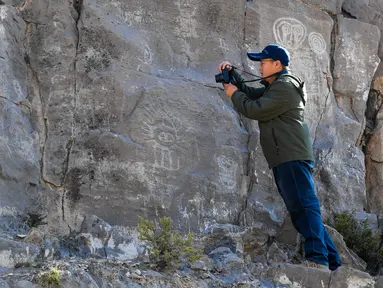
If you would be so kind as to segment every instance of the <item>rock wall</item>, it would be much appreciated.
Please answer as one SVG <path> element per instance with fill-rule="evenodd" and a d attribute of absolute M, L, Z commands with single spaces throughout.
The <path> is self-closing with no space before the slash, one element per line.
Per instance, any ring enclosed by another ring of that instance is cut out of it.
<path fill-rule="evenodd" d="M 231 287 L 235 285 L 265 287 L 280 285 L 288 287 L 382 287 L 383 280 L 353 269 L 365 270 L 367 264 L 351 251 L 337 231 L 329 229 L 345 266 L 335 272 L 317 271 L 300 265 L 299 239 L 292 228 L 260 147 L 258 124 L 239 115 L 214 79 L 219 63 L 226 59 L 242 69 L 258 74 L 257 64 L 247 59 L 246 52 L 259 50 L 270 43 L 279 43 L 289 50 L 292 56 L 291 71 L 305 80 L 308 96 L 306 114 L 316 158 L 315 177 L 324 219 L 337 211 L 356 210 L 357 219 L 366 219 L 374 231 L 382 230 L 383 187 L 383 64 L 379 62 L 383 55 L 383 3 L 379 0 L 242 0 L 238 1 L 208 0 L 111 0 L 0 0 L 0 244 L 1 263 L 0 282 L 4 287 L 35 287 L 41 271 L 60 266 L 63 285 L 96 287 L 129 285 L 151 287 Z M 138 239 L 135 230 L 140 215 L 154 220 L 166 215 L 171 217 L 177 230 L 200 232 L 195 244 L 203 249 L 203 260 L 171 272 L 163 274 L 148 270 L 146 248 Z"/>
<path fill-rule="evenodd" d="M 380 63 L 373 80 L 370 92 L 366 115 L 367 119 L 367 125 L 365 133 L 364 149 L 366 156 L 366 185 L 368 196 L 368 209 L 374 213 L 380 214 L 383 206 L 382 189 L 382 168 L 383 150 L 381 145 L 382 129 L 381 123 L 383 83 L 383 64 Z M 345 1 L 343 7 L 348 13 L 364 22 L 377 26 L 383 32 L 383 13 L 382 4 L 377 0 L 367 2 L 363 1 Z M 382 38 L 381 36 L 378 55 L 382 58 L 383 54 Z M 374 39 L 377 40 L 379 39 L 376 32 Z"/>
<path fill-rule="evenodd" d="M 28 98 L 28 83 L 27 72 L 28 66 L 24 57 L 24 47 L 26 39 L 26 24 L 22 18 L 17 15 L 17 9 L 9 6 L 0 6 L 0 111 L 0 138 L 0 153 L 1 157 L 0 172 L 0 224 L 2 232 L 9 233 L 25 230 L 21 216 L 30 213 L 38 207 L 41 201 L 40 192 L 40 171 L 39 134 L 31 125 L 32 106 Z"/>
<path fill-rule="evenodd" d="M 136 227 L 138 215 L 153 218 L 168 215 L 174 220 L 178 229 L 200 231 L 215 223 L 232 223 L 252 226 L 259 222 L 277 230 L 284 219 L 286 212 L 261 151 L 257 123 L 239 116 L 224 95 L 221 85 L 214 83 L 218 63 L 225 59 L 249 71 L 257 72 L 257 64 L 246 59 L 246 52 L 258 50 L 270 43 L 279 43 L 289 50 L 292 56 L 291 71 L 305 79 L 309 99 L 305 111 L 316 155 L 315 177 L 324 217 L 345 209 L 381 213 L 382 161 L 380 114 L 383 70 L 379 66 L 381 53 L 382 5 L 379 1 L 324 1 L 282 0 L 232 1 L 168 0 L 151 3 L 141 0 L 119 0 L 108 2 L 96 0 L 27 0 L 22 3 L 6 3 L 0 6 L 0 61 L 6 64 L 1 66 L 0 94 L 2 126 L 0 196 L 3 217 L 15 217 L 22 224 L 24 214 L 45 216 L 46 232 L 64 234 L 79 230 L 86 215 L 96 215 L 112 225 Z"/>

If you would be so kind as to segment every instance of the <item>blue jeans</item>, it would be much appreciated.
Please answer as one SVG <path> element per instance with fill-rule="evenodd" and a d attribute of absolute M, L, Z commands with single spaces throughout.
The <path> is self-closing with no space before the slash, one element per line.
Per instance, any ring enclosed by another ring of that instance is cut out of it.
<path fill-rule="evenodd" d="M 313 166 L 313 161 L 305 161 L 299 160 L 283 163 L 273 168 L 273 172 L 276 184 L 279 192 L 284 201 L 295 228 L 305 239 L 304 250 L 305 248 L 305 258 L 316 263 L 328 266 L 330 270 L 336 270 L 341 264 L 340 256 L 333 242 L 323 224 L 321 216 L 319 200 L 316 195 L 314 181 L 312 174 Z"/>

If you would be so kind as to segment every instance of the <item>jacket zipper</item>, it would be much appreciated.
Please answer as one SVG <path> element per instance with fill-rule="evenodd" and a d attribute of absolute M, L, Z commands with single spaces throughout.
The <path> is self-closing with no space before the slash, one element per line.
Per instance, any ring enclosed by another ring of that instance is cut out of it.
<path fill-rule="evenodd" d="M 277 155 L 279 155 L 279 148 L 277 139 L 274 128 L 272 128 L 272 134 L 276 147 L 277 151 Z"/>

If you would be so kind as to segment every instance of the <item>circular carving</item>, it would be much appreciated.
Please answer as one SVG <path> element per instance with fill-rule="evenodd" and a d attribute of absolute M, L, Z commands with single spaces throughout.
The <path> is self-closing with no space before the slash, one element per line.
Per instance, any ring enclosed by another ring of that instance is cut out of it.
<path fill-rule="evenodd" d="M 309 36 L 309 44 L 311 48 L 315 53 L 320 54 L 324 53 L 326 50 L 327 45 L 326 44 L 325 40 L 321 34 L 316 32 L 312 32 Z"/>

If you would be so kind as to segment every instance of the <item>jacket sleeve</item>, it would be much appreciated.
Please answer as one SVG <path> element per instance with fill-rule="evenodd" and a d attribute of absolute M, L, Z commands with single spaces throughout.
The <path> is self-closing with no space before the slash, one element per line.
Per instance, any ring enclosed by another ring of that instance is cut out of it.
<path fill-rule="evenodd" d="M 244 79 L 237 71 L 233 70 L 230 73 L 230 75 L 234 77 L 236 81 L 236 85 L 238 89 L 244 93 L 251 99 L 255 100 L 261 97 L 262 97 L 263 94 L 266 88 L 265 87 L 259 88 L 252 87 L 248 86 L 244 83 L 243 84 Z"/>
<path fill-rule="evenodd" d="M 238 90 L 234 92 L 231 98 L 234 105 L 237 109 L 238 112 L 242 114 L 246 117 L 252 119 L 260 121 L 268 121 L 290 110 L 289 99 L 289 95 L 291 95 L 291 91 L 292 87 L 286 82 L 281 81 L 277 81 L 272 85 L 268 91 L 264 93 L 263 97 L 253 100 L 247 96 L 244 92 Z"/>

